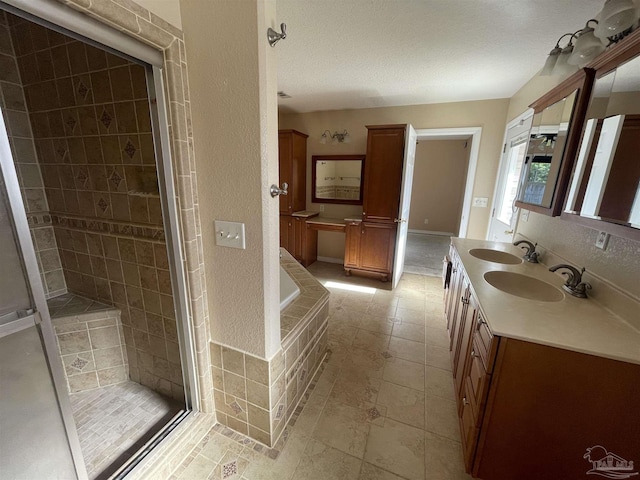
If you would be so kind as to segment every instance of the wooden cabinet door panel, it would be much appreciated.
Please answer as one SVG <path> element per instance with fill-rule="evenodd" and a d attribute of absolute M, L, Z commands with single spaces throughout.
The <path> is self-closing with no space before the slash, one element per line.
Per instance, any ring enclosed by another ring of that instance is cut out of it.
<path fill-rule="evenodd" d="M 365 269 L 390 273 L 395 242 L 396 228 L 396 224 L 386 224 L 364 223 L 363 221 L 362 227 L 360 253 L 360 267 Z"/>
<path fill-rule="evenodd" d="M 344 266 L 348 267 L 356 268 L 360 265 L 358 264 L 360 252 L 361 222 L 353 222 L 346 225 L 345 232 L 346 232 L 345 243 L 345 251 Z"/>
<path fill-rule="evenodd" d="M 294 256 L 294 234 L 292 216 L 280 215 L 280 246 L 286 249 L 290 253 Z"/>
<path fill-rule="evenodd" d="M 293 249 L 293 254 L 294 258 L 300 262 L 303 262 L 304 242 L 305 224 L 304 220 L 299 217 L 293 217 L 293 236 L 294 240 Z"/>
<path fill-rule="evenodd" d="M 404 148 L 405 126 L 395 126 L 391 127 L 368 127 L 367 154 L 365 165 L 364 184 L 363 219 L 369 221 L 392 222 L 398 215 L 402 178 Z"/>
<path fill-rule="evenodd" d="M 459 329 L 459 341 L 456 355 L 454 356 L 455 382 L 455 392 L 461 400 L 463 393 L 464 380 L 466 373 L 466 364 L 470 353 L 472 333 L 477 311 L 477 304 L 473 296 L 469 294 L 467 306 L 462 317 Z"/>
<path fill-rule="evenodd" d="M 293 140 L 291 135 L 287 133 L 280 133 L 278 138 L 279 158 L 279 187 L 284 183 L 292 186 L 292 160 Z M 291 197 L 288 195 L 279 195 L 280 214 L 293 214 L 291 202 Z"/>
<path fill-rule="evenodd" d="M 487 396 L 490 379 L 490 375 L 485 370 L 484 365 L 478 351 L 479 347 L 476 342 L 472 342 L 472 345 L 469 360 L 468 372 L 465 381 L 465 392 L 467 396 L 467 400 L 470 401 L 476 421 L 476 426 L 480 427 L 482 419 Z"/>
<path fill-rule="evenodd" d="M 460 417 L 461 437 L 464 462 L 467 473 L 470 471 L 475 456 L 475 452 L 479 434 L 479 429 L 476 425 L 476 420 L 470 402 L 465 394 L 462 401 L 462 409 Z"/>

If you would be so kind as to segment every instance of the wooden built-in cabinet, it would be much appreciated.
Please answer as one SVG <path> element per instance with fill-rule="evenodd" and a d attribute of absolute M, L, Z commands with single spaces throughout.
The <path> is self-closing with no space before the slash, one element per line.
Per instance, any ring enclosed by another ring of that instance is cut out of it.
<path fill-rule="evenodd" d="M 294 130 L 279 130 L 279 175 L 280 185 L 288 183 L 288 195 L 279 195 L 280 213 L 280 246 L 288 251 L 305 267 L 316 261 L 317 257 L 317 231 L 311 231 L 308 227 L 305 217 L 293 216 L 292 214 L 305 210 L 306 202 L 306 143 L 308 135 Z"/>
<path fill-rule="evenodd" d="M 480 306 L 454 247 L 450 253 L 453 268 L 445 305 L 462 445 L 465 468 L 475 478 L 487 480 L 585 479 L 596 458 L 587 459 L 587 449 L 599 445 L 629 461 L 638 461 L 640 449 L 640 421 L 637 413 L 640 408 L 640 365 L 633 364 L 511 338 L 494 336 Z"/>
<path fill-rule="evenodd" d="M 347 274 L 356 273 L 375 275 L 383 281 L 387 281 L 391 278 L 397 229 L 396 220 L 399 214 L 404 155 L 406 125 L 381 125 L 379 126 L 367 126 L 368 132 L 366 159 L 364 170 L 362 222 L 349 222 L 346 227 L 345 254 L 345 270 Z"/>
<path fill-rule="evenodd" d="M 353 271 L 364 272 L 379 276 L 384 281 L 388 281 L 391 272 L 390 265 L 392 265 L 394 251 L 396 231 L 395 224 L 366 222 L 348 222 L 345 228 L 346 233 L 344 269 L 349 276 Z"/>
<path fill-rule="evenodd" d="M 289 215 L 295 212 L 305 210 L 306 202 L 306 163 L 307 149 L 306 144 L 308 135 L 294 130 L 280 130 L 278 138 L 279 154 L 279 176 L 280 186 L 284 183 L 288 183 L 288 195 L 279 195 L 280 209 L 280 214 Z"/>

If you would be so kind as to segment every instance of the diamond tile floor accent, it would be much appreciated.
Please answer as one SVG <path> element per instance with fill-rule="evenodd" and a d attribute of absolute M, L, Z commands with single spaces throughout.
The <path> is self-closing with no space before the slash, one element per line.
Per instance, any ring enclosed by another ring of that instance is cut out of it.
<path fill-rule="evenodd" d="M 316 262 L 308 270 L 321 282 L 329 281 L 371 288 L 367 294 L 330 286 L 329 337 L 330 355 L 298 417 L 285 431 L 288 437 L 277 457 L 268 455 L 253 440 L 246 444 L 222 434 L 220 426 L 213 427 L 203 442 L 201 449 L 195 450 L 173 474 L 169 480 L 190 480 L 231 478 L 235 480 L 416 480 L 434 479 L 451 480 L 472 479 L 464 471 L 457 416 L 447 349 L 442 347 L 442 337 L 447 335 L 442 308 L 441 278 L 405 273 L 397 289 L 390 292 L 390 284 L 354 276 L 346 278 L 340 265 Z M 238 473 L 224 478 L 224 466 L 237 460 Z M 395 351 L 408 354 L 397 357 Z"/>
<path fill-rule="evenodd" d="M 89 478 L 93 480 L 100 480 L 109 478 L 113 471 L 134 453 L 176 414 L 184 407 L 173 400 L 166 398 L 144 386 L 134 382 L 129 381 L 123 383 L 70 395 L 72 409 Z M 114 462 L 117 466 L 109 469 Z"/>

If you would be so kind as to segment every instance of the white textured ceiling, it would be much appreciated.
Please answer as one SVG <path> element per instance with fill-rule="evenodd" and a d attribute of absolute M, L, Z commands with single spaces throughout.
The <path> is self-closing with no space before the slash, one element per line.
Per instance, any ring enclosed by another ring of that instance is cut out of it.
<path fill-rule="evenodd" d="M 277 19 L 287 24 L 287 38 L 277 43 L 278 63 L 278 89 L 291 95 L 291 99 L 278 99 L 281 112 L 302 112 L 450 102 L 510 97 L 539 70 L 561 34 L 578 30 L 601 10 L 604 0 L 277 0 Z"/>

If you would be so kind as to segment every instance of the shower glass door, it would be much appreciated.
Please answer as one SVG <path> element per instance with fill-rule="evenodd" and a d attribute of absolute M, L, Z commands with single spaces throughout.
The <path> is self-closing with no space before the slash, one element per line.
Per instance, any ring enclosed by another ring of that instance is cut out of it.
<path fill-rule="evenodd" d="M 86 475 L 79 444 L 70 411 L 64 381 L 60 381 L 61 366 L 54 357 L 57 348 L 48 312 L 16 174 L 12 159 L 1 110 L 0 111 L 0 384 L 0 476 L 4 479 L 85 479 Z"/>

